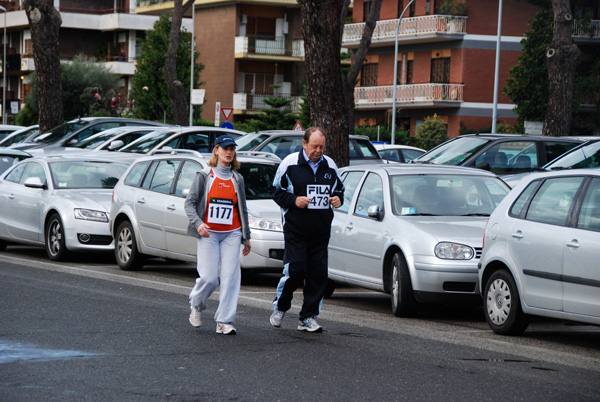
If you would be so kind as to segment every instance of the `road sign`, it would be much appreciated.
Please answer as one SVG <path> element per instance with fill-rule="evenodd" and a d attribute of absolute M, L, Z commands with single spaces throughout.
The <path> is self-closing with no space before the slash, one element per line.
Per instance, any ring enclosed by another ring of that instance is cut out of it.
<path fill-rule="evenodd" d="M 293 128 L 293 131 L 304 131 L 304 130 L 300 122 L 301 121 L 297 121 Z"/>
<path fill-rule="evenodd" d="M 234 125 L 230 122 L 226 121 L 227 122 L 223 122 L 220 126 L 222 128 L 230 129 L 234 129 Z"/>
<path fill-rule="evenodd" d="M 219 127 L 220 121 L 220 108 L 221 110 L 220 102 L 216 102 L 215 111 L 215 116 L 214 121 L 215 119 L 215 127 Z"/>
<path fill-rule="evenodd" d="M 232 108 L 226 108 L 224 106 L 221 110 L 224 116 L 226 121 L 228 121 L 233 112 L 234 109 Z"/>

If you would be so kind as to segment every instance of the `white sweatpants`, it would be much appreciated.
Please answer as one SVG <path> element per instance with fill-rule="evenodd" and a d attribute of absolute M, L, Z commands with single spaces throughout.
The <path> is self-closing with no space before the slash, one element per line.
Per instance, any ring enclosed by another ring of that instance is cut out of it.
<path fill-rule="evenodd" d="M 210 237 L 199 238 L 197 244 L 197 268 L 199 276 L 189 296 L 190 305 L 200 311 L 205 310 L 207 300 L 217 287 L 220 285 L 219 304 L 214 317 L 216 322 L 221 323 L 234 324 L 236 317 L 236 313 L 241 283 L 241 272 L 239 259 L 241 243 L 241 229 L 228 232 L 218 232 L 210 231 Z"/>

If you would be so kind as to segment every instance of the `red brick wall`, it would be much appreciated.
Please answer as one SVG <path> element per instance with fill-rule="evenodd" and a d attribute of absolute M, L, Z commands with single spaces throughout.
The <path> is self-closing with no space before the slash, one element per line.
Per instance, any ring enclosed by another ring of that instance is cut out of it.
<path fill-rule="evenodd" d="M 221 107 L 233 107 L 233 94 L 236 88 L 236 75 L 234 54 L 235 44 L 239 20 L 235 5 L 201 9 L 196 11 L 195 22 L 195 36 L 197 48 L 200 53 L 199 61 L 205 65 L 205 69 L 201 72 L 200 79 L 203 83 L 202 88 L 206 89 L 205 100 L 202 110 L 202 118 L 208 120 L 214 120 L 215 106 L 216 101 L 221 102 Z"/>

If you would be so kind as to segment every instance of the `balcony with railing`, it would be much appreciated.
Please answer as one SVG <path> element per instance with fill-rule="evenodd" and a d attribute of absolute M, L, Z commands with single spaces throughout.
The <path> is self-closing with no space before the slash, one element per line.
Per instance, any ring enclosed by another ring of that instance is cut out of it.
<path fill-rule="evenodd" d="M 293 100 L 290 104 L 281 109 L 290 110 L 294 113 L 299 113 L 302 100 L 301 96 L 295 96 L 280 94 L 275 95 L 269 94 L 245 93 L 234 93 L 233 106 L 235 111 L 239 111 L 242 113 L 260 112 L 264 109 L 272 109 L 273 107 L 269 105 L 264 100 L 275 96 L 281 98 L 285 98 Z"/>
<path fill-rule="evenodd" d="M 591 40 L 597 42 L 600 38 L 600 20 L 575 20 L 573 24 L 572 33 L 573 38 L 577 41 L 582 41 Z"/>
<path fill-rule="evenodd" d="M 396 85 L 396 103 L 397 107 L 407 107 L 414 108 L 435 106 L 436 107 L 458 107 L 463 101 L 463 84 L 449 84 L 427 83 L 421 84 Z M 358 109 L 372 109 L 391 108 L 393 105 L 393 98 L 394 86 L 379 86 L 377 87 L 356 87 L 354 91 L 355 99 L 355 104 Z"/>
<path fill-rule="evenodd" d="M 434 42 L 450 40 L 461 40 L 466 33 L 466 25 L 467 17 L 461 16 L 439 15 L 424 16 L 409 18 L 402 18 L 399 31 L 399 40 L 403 43 L 417 43 Z M 386 46 L 395 44 L 396 30 L 398 19 L 391 20 L 382 20 L 377 22 L 372 38 L 371 47 Z M 343 47 L 358 47 L 365 28 L 366 23 L 357 23 L 355 24 L 345 24 L 342 42 Z"/>
<path fill-rule="evenodd" d="M 253 36 L 237 36 L 235 39 L 235 54 L 236 58 L 275 58 L 279 59 L 284 58 L 288 58 L 295 59 L 299 61 L 303 60 L 304 56 L 304 44 L 302 39 L 294 39 L 286 37 L 276 37 L 273 39 L 264 39 Z"/>

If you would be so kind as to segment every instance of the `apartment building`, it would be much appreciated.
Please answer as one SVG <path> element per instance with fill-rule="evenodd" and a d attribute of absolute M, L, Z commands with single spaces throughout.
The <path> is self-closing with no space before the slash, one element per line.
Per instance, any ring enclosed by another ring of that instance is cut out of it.
<path fill-rule="evenodd" d="M 151 29 L 154 23 L 158 20 L 157 16 L 135 14 L 137 0 L 54 0 L 54 6 L 60 12 L 62 23 L 59 33 L 59 49 L 61 62 L 67 62 L 78 54 L 84 54 L 106 63 L 110 70 L 121 77 L 120 89 L 122 102 L 126 103 L 132 78 L 135 71 L 135 61 L 139 52 L 139 39 L 144 37 L 146 30 Z M 0 5 L 6 9 L 6 101 L 8 121 L 13 121 L 15 112 L 22 107 L 31 87 L 30 74 L 35 70 L 29 25 L 22 0 L 13 1 L 0 1 Z M 191 20 L 185 20 L 186 27 L 191 31 Z"/>
<path fill-rule="evenodd" d="M 206 90 L 202 111 L 202 119 L 215 120 L 215 109 L 218 101 L 221 108 L 233 108 L 233 116 L 228 120 L 232 122 L 239 121 L 252 117 L 268 106 L 263 100 L 273 96 L 288 98 L 292 101 L 289 107 L 298 112 L 301 100 L 302 86 L 304 82 L 304 47 L 301 30 L 299 7 L 296 0 L 235 0 L 231 1 L 215 0 L 195 0 L 194 11 L 194 35 L 197 48 L 200 54 L 199 60 L 204 66 L 200 79 L 203 83 L 200 89 Z M 173 10 L 173 1 L 155 2 L 137 10 L 139 13 L 158 14 Z M 220 122 L 224 122 L 224 115 L 219 115 Z"/>
<path fill-rule="evenodd" d="M 492 122 L 498 12 L 498 0 L 449 1 L 445 0 L 415 0 L 405 13 L 399 27 L 398 42 L 397 77 L 394 79 L 394 60 L 397 22 L 409 0 L 383 0 L 380 15 L 367 58 L 361 72 L 360 81 L 355 89 L 356 125 L 391 125 L 394 83 L 396 84 L 396 130 L 408 130 L 413 134 L 417 126 L 427 117 L 436 114 L 447 124 L 449 136 L 457 136 L 461 122 L 468 128 L 476 129 L 490 127 Z M 520 42 L 531 18 L 539 8 L 525 1 L 504 4 L 499 72 L 499 87 L 505 86 L 510 67 L 516 64 L 521 50 Z M 351 49 L 357 47 L 361 37 L 365 19 L 371 4 L 371 0 L 354 0 L 353 24 L 345 25 L 343 46 Z M 516 119 L 510 99 L 500 91 L 498 98 L 498 121 L 514 124 Z M 447 7 L 453 3 L 456 7 Z"/>
<path fill-rule="evenodd" d="M 360 81 L 355 90 L 356 125 L 391 125 L 394 81 L 396 86 L 396 126 L 398 130 L 409 130 L 413 135 L 416 127 L 427 117 L 436 114 L 447 124 L 449 136 L 457 136 L 462 125 L 469 129 L 488 129 L 492 126 L 499 0 L 415 0 L 403 16 L 399 29 L 398 44 L 397 75 L 394 80 L 394 61 L 397 21 L 410 0 L 383 0 L 380 15 L 367 59 L 362 69 Z M 511 67 L 517 64 L 521 49 L 520 42 L 529 28 L 528 22 L 540 8 L 526 1 L 512 2 L 504 1 L 502 13 L 497 110 L 497 123 L 515 124 L 517 120 L 510 100 L 503 92 Z M 599 0 L 573 2 L 572 9 L 574 18 L 573 37 L 583 54 L 579 71 L 585 74 L 597 58 L 600 41 Z M 358 46 L 372 0 L 354 0 L 353 24 L 345 25 L 343 46 L 352 49 Z M 580 113 L 597 111 L 598 88 L 581 95 Z"/>

